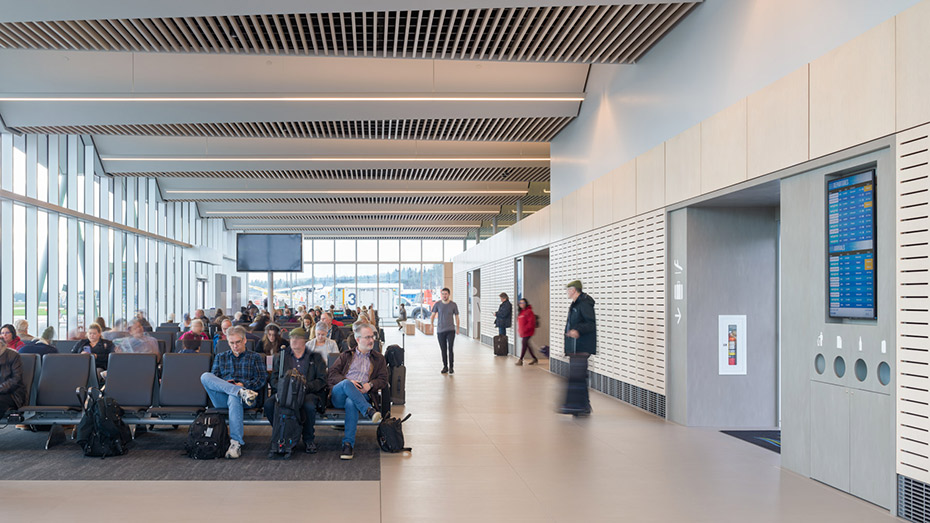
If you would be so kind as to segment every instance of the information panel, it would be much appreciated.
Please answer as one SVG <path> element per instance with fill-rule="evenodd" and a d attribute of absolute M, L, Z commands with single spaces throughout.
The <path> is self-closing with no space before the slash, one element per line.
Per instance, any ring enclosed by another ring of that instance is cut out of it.
<path fill-rule="evenodd" d="M 875 300 L 876 291 L 875 260 L 876 249 L 875 236 L 875 176 L 874 169 L 828 181 L 828 217 L 829 317 L 836 318 L 876 319 L 877 315 Z"/>

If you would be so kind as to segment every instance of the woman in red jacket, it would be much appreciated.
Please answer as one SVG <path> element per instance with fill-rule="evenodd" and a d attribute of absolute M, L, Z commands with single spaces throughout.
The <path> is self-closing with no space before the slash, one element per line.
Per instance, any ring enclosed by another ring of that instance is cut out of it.
<path fill-rule="evenodd" d="M 0 327 L 0 339 L 5 343 L 7 348 L 18 352 L 24 345 L 21 339 L 17 335 L 15 328 L 11 324 L 7 324 Z"/>
<path fill-rule="evenodd" d="M 531 306 L 526 299 L 522 298 L 518 301 L 519 313 L 517 321 L 518 335 L 522 340 L 522 349 L 520 357 L 516 363 L 518 366 L 523 365 L 523 360 L 528 349 L 533 360 L 528 365 L 533 365 L 539 362 L 530 346 L 530 338 L 534 335 L 536 324 L 536 317 Z"/>

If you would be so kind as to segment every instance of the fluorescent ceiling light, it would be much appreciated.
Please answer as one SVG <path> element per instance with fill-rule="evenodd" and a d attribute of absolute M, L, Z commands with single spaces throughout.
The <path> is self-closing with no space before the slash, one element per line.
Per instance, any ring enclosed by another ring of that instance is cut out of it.
<path fill-rule="evenodd" d="M 396 224 L 392 223 L 381 225 L 376 224 L 342 225 L 289 224 L 275 224 L 267 225 L 257 224 L 253 225 L 249 224 L 238 224 L 230 227 L 234 229 L 251 228 L 277 228 L 300 229 L 317 229 L 360 228 L 375 229 L 404 227 L 405 228 L 449 228 L 453 229 L 464 228 L 472 229 L 480 226 L 480 224 L 471 222 L 460 224 L 441 224 L 419 223 L 411 223 L 407 224 L 401 223 Z"/>
<path fill-rule="evenodd" d="M 293 189 L 265 190 L 206 190 L 193 189 L 189 190 L 165 190 L 165 194 L 192 194 L 196 195 L 211 194 L 305 194 L 352 194 L 378 196 L 384 194 L 468 194 L 491 195 L 519 195 L 526 194 L 528 190 L 415 190 L 411 189 L 393 190 L 351 189 L 327 190 L 299 190 Z"/>
<path fill-rule="evenodd" d="M 51 96 L 47 97 L 25 96 L 8 96 L 0 97 L 1 102 L 175 102 L 580 102 L 584 101 L 584 95 L 540 95 L 536 96 L 516 95 L 477 95 L 473 96 L 461 95 L 414 95 L 406 96 L 398 95 L 340 94 L 338 95 L 276 96 L 175 96 L 148 96 L 138 97 L 116 96 Z"/>
<path fill-rule="evenodd" d="M 526 162 L 549 161 L 549 157 L 141 157 L 119 156 L 101 156 L 101 161 L 112 162 L 261 162 L 396 162 Z"/>
<path fill-rule="evenodd" d="M 499 213 L 495 211 L 467 210 L 451 210 L 447 209 L 425 210 L 406 210 L 396 209 L 374 210 L 364 210 L 347 209 L 343 210 L 325 210 L 321 211 L 309 210 L 302 210 L 284 211 L 280 210 L 258 211 L 207 211 L 203 214 L 216 216 L 249 215 L 270 215 L 274 214 L 287 215 L 329 215 L 352 214 L 371 214 L 375 215 L 386 214 L 482 214 L 493 215 Z"/>

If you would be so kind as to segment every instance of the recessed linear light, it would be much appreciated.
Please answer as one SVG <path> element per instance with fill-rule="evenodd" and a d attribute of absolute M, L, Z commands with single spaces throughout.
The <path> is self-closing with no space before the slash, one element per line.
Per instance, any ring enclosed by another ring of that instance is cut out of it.
<path fill-rule="evenodd" d="M 128 161 L 141 162 L 383 162 L 519 162 L 526 162 L 549 161 L 550 157 L 139 157 L 117 156 L 101 156 L 101 161 L 114 162 L 124 162 Z"/>
<path fill-rule="evenodd" d="M 526 194 L 528 190 L 383 190 L 361 189 L 319 190 L 293 190 L 289 189 L 269 190 L 165 190 L 165 194 L 312 194 L 350 194 L 371 195 L 375 196 L 385 194 L 467 194 L 490 195 L 521 195 Z"/>
<path fill-rule="evenodd" d="M 437 95 L 433 96 L 415 95 L 409 96 L 387 95 L 349 95 L 342 94 L 330 96 L 325 95 L 309 96 L 283 96 L 279 97 L 259 96 L 254 97 L 240 96 L 219 97 L 209 96 L 202 97 L 190 96 L 173 97 L 167 96 L 146 97 L 104 96 L 60 96 L 40 97 L 10 96 L 0 97 L 1 102 L 580 102 L 584 101 L 584 96 L 579 95 L 517 96 L 496 95 L 466 96 Z"/>
<path fill-rule="evenodd" d="M 380 229 L 385 228 L 389 229 L 394 228 L 427 228 L 472 229 L 481 225 L 477 223 L 451 224 L 438 224 L 422 223 L 396 224 L 392 223 L 386 224 L 381 224 L 374 223 L 370 224 L 362 224 L 345 226 L 308 224 L 277 224 L 263 225 L 259 224 L 253 225 L 246 224 L 236 225 L 232 228 L 236 229 L 249 228 L 276 228 L 299 229 L 330 229 L 347 228 Z"/>
<path fill-rule="evenodd" d="M 269 215 L 273 214 L 288 215 L 330 215 L 353 214 L 371 214 L 375 215 L 388 214 L 395 214 L 399 215 L 410 214 L 472 214 L 493 215 L 498 213 L 494 211 L 468 210 L 450 210 L 446 209 L 426 210 L 400 210 L 396 209 L 378 210 L 363 210 L 348 209 L 344 210 L 326 210 L 322 211 L 306 210 L 280 211 L 281 210 L 259 211 L 206 211 L 205 214 L 218 216 L 223 215 Z M 534 211 L 525 211 L 526 214 Z"/>

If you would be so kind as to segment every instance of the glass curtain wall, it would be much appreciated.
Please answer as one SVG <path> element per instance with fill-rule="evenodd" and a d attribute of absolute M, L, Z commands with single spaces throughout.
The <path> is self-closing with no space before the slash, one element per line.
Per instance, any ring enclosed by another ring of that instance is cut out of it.
<path fill-rule="evenodd" d="M 200 219 L 192 202 L 162 202 L 154 179 L 141 177 L 112 177 L 103 172 L 93 144 L 76 135 L 20 135 L 0 133 L 0 188 L 11 195 L 0 200 L 0 235 L 6 247 L 0 251 L 0 324 L 24 318 L 29 324 L 29 333 L 38 336 L 48 327 L 54 328 L 53 338 L 62 340 L 101 317 L 107 325 L 145 309 L 151 324 L 163 323 L 171 313 L 179 317 L 190 308 L 190 262 L 185 259 L 186 243 L 225 251 L 227 244 L 221 221 Z M 203 234 L 209 225 L 215 233 Z M 140 234 L 126 229 L 135 228 L 147 234 Z M 70 214 L 57 212 L 62 207 Z"/>

